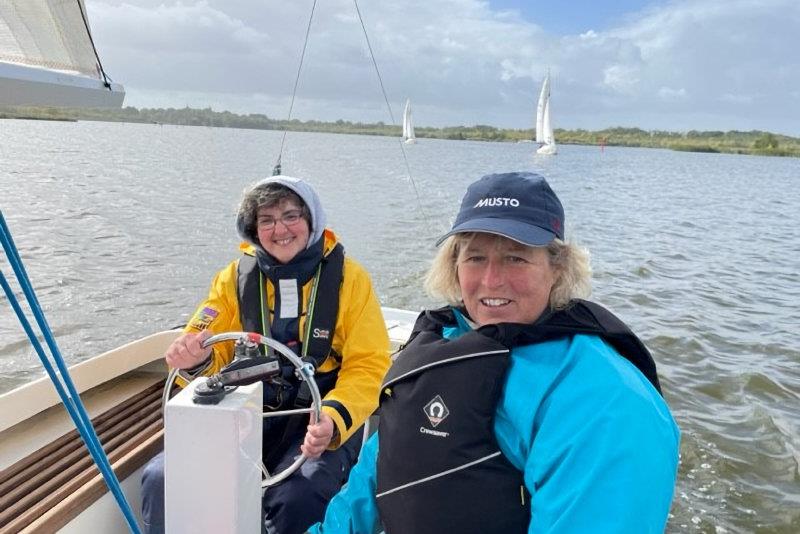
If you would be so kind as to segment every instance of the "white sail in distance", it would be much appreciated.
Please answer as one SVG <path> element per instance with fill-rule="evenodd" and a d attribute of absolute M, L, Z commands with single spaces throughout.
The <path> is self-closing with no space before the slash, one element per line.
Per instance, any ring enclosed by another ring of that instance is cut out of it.
<path fill-rule="evenodd" d="M 536 142 L 542 144 L 537 150 L 537 154 L 548 155 L 553 155 L 557 153 L 551 116 L 550 95 L 550 75 L 548 71 L 541 88 L 539 99 L 537 106 L 536 131 Z"/>
<path fill-rule="evenodd" d="M 543 127 L 544 121 L 544 113 L 547 99 L 549 99 L 549 88 L 550 84 L 549 79 L 549 72 L 541 86 L 541 88 L 537 106 L 535 133 L 535 141 L 538 143 L 544 143 Z"/>
<path fill-rule="evenodd" d="M 412 118 L 410 99 L 407 99 L 404 110 L 403 117 L 403 140 L 405 143 L 412 144 L 416 142 L 413 123 L 413 116 Z"/>

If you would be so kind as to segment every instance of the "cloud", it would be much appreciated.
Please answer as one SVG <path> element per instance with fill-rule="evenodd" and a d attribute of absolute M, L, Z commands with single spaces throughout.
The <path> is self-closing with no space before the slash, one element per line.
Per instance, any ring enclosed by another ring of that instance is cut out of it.
<path fill-rule="evenodd" d="M 279 100 L 288 96 L 292 89 L 311 3 L 288 2 L 256 9 L 251 1 L 206 1 L 114 3 L 88 1 L 94 29 L 109 73 L 127 85 L 132 100 L 137 92 L 209 92 L 225 101 L 225 94 L 259 94 Z M 549 44 L 543 32 L 511 12 L 493 13 L 483 1 L 450 0 L 430 2 L 392 3 L 362 3 L 361 9 L 390 99 L 397 103 L 410 94 L 419 113 L 428 108 L 461 123 L 464 108 L 474 110 L 470 118 L 485 122 L 503 103 L 534 99 L 535 86 L 546 70 Z M 298 94 L 297 114 L 307 118 L 321 112 L 331 119 L 331 110 L 351 112 L 350 120 L 367 106 L 387 121 L 378 82 L 356 13 L 350 0 L 328 0 L 317 4 Z M 330 101 L 324 108 L 304 109 L 302 103 L 319 102 Z"/>
<path fill-rule="evenodd" d="M 617 92 L 629 94 L 635 94 L 638 85 L 640 81 L 639 76 L 639 70 L 636 65 L 614 64 L 604 69 L 603 74 L 603 83 L 612 90 Z"/>
<path fill-rule="evenodd" d="M 720 97 L 722 101 L 734 104 L 749 104 L 753 102 L 754 98 L 752 95 L 737 95 L 728 93 L 724 93 Z"/>
<path fill-rule="evenodd" d="M 192 89 L 227 92 L 235 88 L 235 79 L 241 77 L 242 69 L 253 68 L 254 63 L 264 61 L 264 51 L 270 49 L 272 40 L 267 32 L 257 28 L 206 1 L 192 2 L 176 2 L 151 6 L 125 3 L 115 5 L 99 2 L 89 4 L 92 25 L 107 71 L 124 84 L 151 90 L 175 91 Z"/>
<path fill-rule="evenodd" d="M 676 89 L 668 87 L 661 87 L 658 91 L 658 95 L 661 99 L 666 100 L 683 100 L 687 98 L 687 91 L 683 88 Z"/>
<path fill-rule="evenodd" d="M 117 6 L 104 3 L 90 4 L 93 24 L 97 33 L 109 38 L 113 35 L 114 43 L 120 47 L 148 53 L 178 54 L 184 56 L 250 53 L 260 51 L 270 44 L 266 34 L 219 9 L 211 6 L 207 0 L 184 4 L 179 1 L 169 5 L 161 4 L 151 7 L 123 3 Z"/>
<path fill-rule="evenodd" d="M 800 21 L 800 3 L 790 0 L 674 0 L 629 14 L 612 29 L 557 36 L 513 11 L 491 10 L 491 0 L 408 0 L 402 2 L 363 2 L 359 4 L 396 119 L 405 96 L 412 97 L 418 125 L 489 124 L 505 127 L 529 128 L 540 81 L 549 68 L 553 79 L 553 109 L 556 126 L 595 128 L 620 124 L 662 129 L 694 119 L 720 122 L 692 125 L 697 129 L 728 129 L 762 120 L 762 128 L 798 132 L 797 97 L 800 75 L 796 36 Z M 264 113 L 278 117 L 286 115 L 312 2 L 290 2 L 239 0 L 135 0 L 87 0 L 94 32 L 108 71 L 129 88 L 129 102 L 139 105 L 160 92 L 201 100 L 215 108 Z M 304 119 L 390 120 L 352 0 L 328 0 L 317 3 L 295 107 L 295 116 Z"/>
<path fill-rule="evenodd" d="M 640 52 L 641 61 L 636 62 L 642 82 L 636 103 L 643 107 L 651 103 L 648 95 L 655 95 L 665 101 L 673 101 L 683 109 L 687 106 L 706 112 L 725 113 L 781 114 L 779 102 L 785 102 L 785 95 L 800 82 L 800 63 L 792 50 L 797 48 L 796 32 L 800 24 L 800 4 L 789 0 L 734 0 L 725 2 L 706 0 L 677 2 L 647 12 L 627 26 L 612 30 L 609 34 L 636 47 Z M 678 93 L 663 88 L 679 87 Z M 752 107 L 742 108 L 742 103 L 750 103 Z M 673 110 L 665 107 L 665 114 Z"/>

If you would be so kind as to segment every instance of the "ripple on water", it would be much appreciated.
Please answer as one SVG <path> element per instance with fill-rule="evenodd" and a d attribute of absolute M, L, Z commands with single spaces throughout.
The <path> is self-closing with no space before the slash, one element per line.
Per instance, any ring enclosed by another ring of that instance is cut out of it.
<path fill-rule="evenodd" d="M 722 510 L 729 509 L 737 513 L 727 526 L 738 531 L 750 524 L 749 516 L 756 516 L 763 526 L 787 524 L 800 520 L 800 510 L 789 511 L 783 504 L 787 502 L 800 502 L 797 444 L 798 427 L 781 410 L 760 404 L 758 400 L 744 396 L 745 403 L 727 411 L 718 418 L 694 416 L 690 417 L 694 422 L 682 437 L 679 485 L 692 488 L 680 492 L 681 498 L 686 501 L 686 513 L 706 507 Z M 712 403 L 709 411 L 726 409 L 727 403 Z M 719 485 L 720 480 L 729 481 Z"/>
<path fill-rule="evenodd" d="M 788 387 L 777 380 L 767 375 L 760 373 L 746 373 L 745 378 L 744 391 L 760 397 L 765 396 L 769 397 L 771 400 L 779 402 L 787 402 L 798 401 L 798 395 Z"/>
<path fill-rule="evenodd" d="M 683 336 L 678 336 L 658 335 L 647 340 L 647 345 L 654 351 L 676 354 L 677 353 L 684 355 L 689 354 L 695 354 L 702 355 L 708 352 L 706 346 L 702 340 L 696 338 Z"/>

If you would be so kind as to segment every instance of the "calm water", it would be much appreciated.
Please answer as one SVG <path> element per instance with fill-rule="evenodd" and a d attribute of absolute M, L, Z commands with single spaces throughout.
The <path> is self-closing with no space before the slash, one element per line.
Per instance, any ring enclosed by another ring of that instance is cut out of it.
<path fill-rule="evenodd" d="M 406 150 L 421 201 L 408 180 L 398 142 L 388 138 L 289 133 L 283 172 L 308 178 L 319 190 L 332 225 L 350 253 L 369 268 L 383 305 L 415 309 L 434 304 L 422 294 L 420 280 L 434 251 L 433 240 L 448 227 L 467 183 L 492 171 L 535 170 L 546 175 L 566 206 L 568 233 L 592 251 L 595 299 L 609 307 L 630 324 L 655 354 L 666 396 L 683 432 L 680 473 L 668 532 L 800 532 L 800 188 L 800 160 L 629 149 L 562 146 L 557 157 L 544 159 L 531 156 L 533 145 L 423 140 Z M 144 335 L 182 323 L 205 294 L 213 273 L 238 255 L 233 218 L 242 189 L 251 182 L 270 173 L 281 137 L 274 132 L 125 124 L 0 121 L 0 204 L 63 353 L 71 364 Z M 40 376 L 40 366 L 4 297 L 0 297 L 0 393 Z M 7 277 L 12 275 L 4 257 L 0 266 Z"/>

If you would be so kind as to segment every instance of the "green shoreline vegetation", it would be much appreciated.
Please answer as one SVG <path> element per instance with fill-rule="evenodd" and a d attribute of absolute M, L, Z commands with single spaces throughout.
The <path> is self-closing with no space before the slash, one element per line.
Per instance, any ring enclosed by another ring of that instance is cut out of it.
<path fill-rule="evenodd" d="M 0 118 L 73 121 L 82 120 L 256 129 L 390 136 L 398 137 L 402 134 L 400 126 L 387 125 L 382 122 L 372 124 L 340 120 L 331 122 L 293 120 L 289 121 L 273 119 L 261 114 L 240 115 L 226 111 L 214 111 L 210 108 L 200 109 L 186 107 L 181 109 L 139 109 L 132 107 L 117 109 L 0 108 Z M 693 131 L 686 132 L 648 131 L 637 128 L 615 127 L 597 131 L 556 129 L 556 138 L 559 144 L 661 148 L 681 151 L 800 157 L 800 138 L 760 131 Z M 486 125 L 436 128 L 415 127 L 416 138 L 428 138 L 507 142 L 529 142 L 533 137 L 533 129 L 501 129 Z"/>

